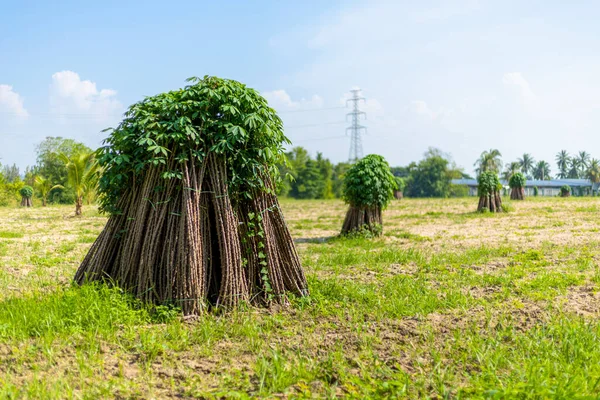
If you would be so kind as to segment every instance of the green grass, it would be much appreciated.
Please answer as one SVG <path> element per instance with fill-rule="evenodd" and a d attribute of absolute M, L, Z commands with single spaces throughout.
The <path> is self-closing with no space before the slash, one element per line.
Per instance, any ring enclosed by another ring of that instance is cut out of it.
<path fill-rule="evenodd" d="M 310 297 L 290 299 L 290 306 L 269 311 L 245 306 L 232 312 L 203 314 L 194 320 L 182 319 L 175 308 L 144 305 L 121 290 L 101 285 L 71 286 L 72 275 L 106 220 L 88 206 L 82 218 L 64 218 L 72 208 L 0 209 L 0 398 L 273 398 L 281 396 L 291 398 L 598 398 L 600 394 L 600 295 L 596 295 L 600 281 L 600 219 L 595 215 L 598 199 L 536 199 L 513 203 L 511 214 L 485 215 L 474 213 L 475 199 L 395 201 L 384 214 L 384 235 L 376 239 L 336 237 L 346 206 L 340 201 L 283 201 L 283 207 L 309 281 Z"/>
<path fill-rule="evenodd" d="M 22 238 L 24 237 L 24 233 L 5 231 L 0 231 L 0 238 L 7 239 Z"/>

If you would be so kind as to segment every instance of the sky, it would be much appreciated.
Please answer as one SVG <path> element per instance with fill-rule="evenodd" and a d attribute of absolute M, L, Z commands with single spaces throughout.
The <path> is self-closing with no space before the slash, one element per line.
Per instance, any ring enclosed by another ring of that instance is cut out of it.
<path fill-rule="evenodd" d="M 555 173 L 555 154 L 563 149 L 573 153 L 583 150 L 600 157 L 600 1 L 517 0 L 373 1 L 312 0 L 294 1 L 154 1 L 106 0 L 101 2 L 0 0 L 0 164 L 16 164 L 22 169 L 35 163 L 35 148 L 46 136 L 60 136 L 81 141 L 94 148 L 100 146 L 106 135 L 102 129 L 117 125 L 127 107 L 145 97 L 184 86 L 187 77 L 211 75 L 238 80 L 260 91 L 284 119 L 286 134 L 296 146 L 305 146 L 314 156 L 318 151 L 334 162 L 347 161 L 350 147 L 346 102 L 352 88 L 360 88 L 366 100 L 360 107 L 366 114 L 363 154 L 380 153 L 394 166 L 418 161 L 429 147 L 439 148 L 471 174 L 475 160 L 485 149 L 498 148 L 507 164 L 526 152 L 551 163 Z"/>

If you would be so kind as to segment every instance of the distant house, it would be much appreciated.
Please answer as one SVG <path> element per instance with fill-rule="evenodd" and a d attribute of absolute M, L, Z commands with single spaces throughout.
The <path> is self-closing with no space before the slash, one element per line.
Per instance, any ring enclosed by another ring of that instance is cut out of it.
<path fill-rule="evenodd" d="M 567 185 L 571 187 L 573 195 L 577 196 L 582 195 L 588 195 L 594 192 L 598 191 L 598 184 L 593 184 L 590 180 L 584 179 L 555 179 L 551 180 L 527 180 L 525 187 L 525 196 L 533 196 L 534 192 L 534 187 L 538 187 L 538 196 L 558 196 L 560 193 L 560 188 L 565 185 Z M 451 184 L 462 185 L 469 187 L 469 195 L 473 196 L 477 196 L 477 188 L 478 184 L 476 179 L 453 179 Z M 503 186 L 508 189 L 508 182 L 504 180 L 500 180 Z"/>

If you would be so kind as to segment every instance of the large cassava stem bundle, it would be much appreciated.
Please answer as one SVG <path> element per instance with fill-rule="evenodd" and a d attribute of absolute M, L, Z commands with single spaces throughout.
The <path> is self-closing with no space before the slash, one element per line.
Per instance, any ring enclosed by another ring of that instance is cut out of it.
<path fill-rule="evenodd" d="M 526 181 L 525 176 L 520 172 L 516 172 L 510 177 L 509 181 L 509 185 L 511 189 L 510 200 L 525 200 L 525 193 L 524 188 Z"/>
<path fill-rule="evenodd" d="M 148 112 L 168 113 L 160 119 L 172 118 L 181 123 L 181 107 L 168 108 L 183 98 L 180 92 L 168 93 L 173 101 L 165 105 L 160 95 L 156 104 L 141 103 L 132 107 L 131 116 L 111 136 L 112 146 L 100 161 L 106 164 L 100 187 L 104 194 L 104 206 L 112 212 L 109 221 L 76 272 L 75 281 L 81 284 L 88 281 L 100 280 L 119 285 L 146 302 L 176 304 L 186 315 L 197 314 L 210 307 L 234 307 L 243 302 L 261 305 L 287 302 L 286 293 L 308 295 L 307 283 L 292 239 L 275 195 L 272 168 L 277 152 L 283 153 L 281 143 L 285 138 L 280 132 L 281 122 L 258 94 L 233 81 L 206 78 L 198 84 L 182 90 L 187 93 L 184 103 L 195 96 L 206 102 L 207 92 L 224 88 L 223 93 L 208 100 L 221 102 L 232 96 L 242 99 L 235 105 L 241 109 L 245 100 L 250 117 L 240 117 L 240 110 L 235 112 L 235 119 L 228 119 L 226 113 L 205 111 L 205 119 L 194 123 L 194 119 L 200 111 L 191 110 L 188 118 L 193 124 L 180 130 L 195 133 L 182 136 L 178 130 L 171 135 L 172 141 L 158 151 L 153 130 L 161 128 L 151 121 L 146 128 L 137 128 L 148 120 Z M 213 144 L 223 142 L 221 123 L 231 130 L 232 121 L 242 124 L 261 111 L 270 125 L 263 129 L 255 122 L 246 130 L 259 129 L 251 136 L 238 126 L 232 144 L 221 149 Z M 139 169 L 140 162 L 123 161 L 123 155 L 139 146 L 140 135 L 146 135 L 148 151 L 144 169 Z M 201 131 L 212 117 L 214 131 Z M 135 116 L 138 108 L 144 111 L 142 119 Z M 263 131 L 269 131 L 271 136 L 260 136 Z M 115 181 L 120 183 L 116 191 L 113 185 Z M 270 145 L 271 153 L 262 151 Z"/>
<path fill-rule="evenodd" d="M 491 212 L 503 212 L 502 203 L 502 199 L 500 193 L 497 191 L 494 192 L 489 194 L 480 195 L 479 203 L 478 206 L 477 211 L 482 211 L 486 209 Z"/>
<path fill-rule="evenodd" d="M 20 205 L 24 207 L 32 207 L 32 199 L 29 197 L 22 197 Z"/>
<path fill-rule="evenodd" d="M 203 166 L 185 165 L 184 191 L 178 189 L 173 179 L 160 191 L 153 190 L 163 169 L 159 167 L 149 170 L 141 184 L 132 187 L 122 199 L 123 213 L 112 216 L 80 266 L 74 279 L 80 284 L 90 280 L 106 280 L 125 288 L 144 301 L 160 303 L 173 302 L 180 306 L 185 314 L 196 314 L 209 305 L 235 306 L 244 300 L 263 305 L 273 301 L 285 302 L 285 292 L 303 295 L 308 294 L 306 282 L 294 244 L 284 220 L 276 195 L 262 192 L 251 200 L 240 202 L 234 206 L 228 194 L 226 168 L 223 160 L 211 155 Z M 247 213 L 262 214 L 261 229 L 263 235 L 247 236 Z M 259 254 L 264 252 L 267 272 L 262 275 Z M 269 289 L 265 288 L 266 278 L 269 282 Z"/>
<path fill-rule="evenodd" d="M 19 192 L 21 196 L 21 201 L 20 205 L 24 207 L 32 207 L 32 203 L 33 189 L 31 186 L 23 186 L 19 191 Z"/>
<path fill-rule="evenodd" d="M 524 188 L 520 187 L 516 187 L 511 189 L 510 199 L 513 200 L 524 200 L 525 196 L 525 193 Z"/>
<path fill-rule="evenodd" d="M 344 199 L 349 205 L 341 231 L 342 235 L 356 232 L 366 231 L 376 235 L 382 234 L 382 211 L 389 203 L 394 195 L 394 190 L 398 189 L 399 183 L 392 174 L 388 163 L 382 156 L 371 154 L 360 160 L 349 169 L 344 178 Z"/>
<path fill-rule="evenodd" d="M 357 230 L 366 229 L 374 233 L 379 232 L 382 224 L 382 217 L 381 208 L 377 207 L 363 207 L 351 205 L 348 210 L 342 227 L 342 234 L 347 234 Z"/>
<path fill-rule="evenodd" d="M 498 178 L 497 174 L 491 171 L 487 171 L 480 174 L 478 178 L 478 184 L 479 200 L 477 210 L 479 212 L 486 210 L 492 212 L 503 212 L 502 201 L 500 191 L 502 187 Z"/>

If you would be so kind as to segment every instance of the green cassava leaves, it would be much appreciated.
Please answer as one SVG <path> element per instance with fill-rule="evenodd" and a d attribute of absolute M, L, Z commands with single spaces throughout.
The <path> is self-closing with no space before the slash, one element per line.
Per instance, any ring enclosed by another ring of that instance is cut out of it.
<path fill-rule="evenodd" d="M 372 154 L 365 157 L 352 166 L 346 174 L 344 182 L 344 200 L 352 206 L 364 206 L 385 208 L 389 202 L 393 197 L 393 191 L 399 186 L 391 172 L 390 167 L 386 160 L 381 156 Z"/>
<path fill-rule="evenodd" d="M 146 98 L 130 107 L 118 127 L 112 130 L 99 154 L 99 163 L 104 170 L 99 186 L 101 197 L 101 210 L 116 213 L 116 203 L 126 188 L 150 165 L 169 165 L 172 170 L 163 174 L 163 179 L 181 179 L 183 163 L 192 158 L 201 163 L 208 152 L 214 152 L 224 157 L 227 163 L 229 185 L 233 192 L 248 198 L 255 189 L 268 190 L 260 176 L 264 174 L 278 180 L 277 165 L 283 157 L 283 145 L 290 142 L 284 135 L 282 121 L 258 92 L 236 81 L 207 76 L 203 78 L 194 77 L 187 80 L 190 84 L 181 89 Z"/>
<path fill-rule="evenodd" d="M 526 179 L 524 175 L 520 172 L 516 172 L 516 173 L 512 175 L 509 181 L 509 184 L 510 188 L 522 188 L 524 187 L 526 183 Z"/>

